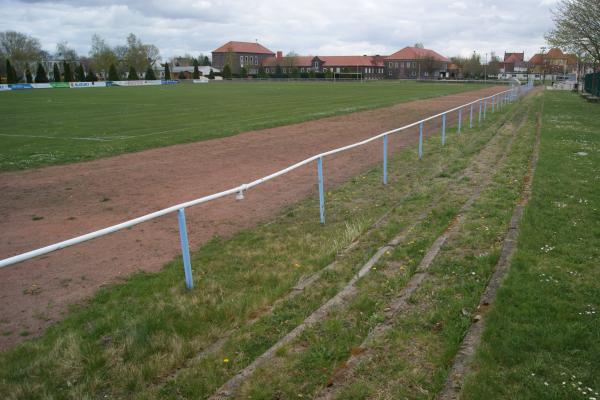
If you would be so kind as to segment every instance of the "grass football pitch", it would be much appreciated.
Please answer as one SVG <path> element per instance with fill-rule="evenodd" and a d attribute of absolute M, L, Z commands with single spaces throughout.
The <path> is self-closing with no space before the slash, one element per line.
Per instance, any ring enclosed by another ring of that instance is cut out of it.
<path fill-rule="evenodd" d="M 481 85 L 406 82 L 335 83 L 305 82 L 296 83 L 290 82 L 227 83 L 222 84 L 157 86 L 122 88 L 105 88 L 74 90 L 27 90 L 0 93 L 1 124 L 0 129 L 0 171 L 14 170 L 90 160 L 130 152 L 170 145 L 224 137 L 247 131 L 291 124 L 313 119 L 391 105 L 398 103 L 478 89 Z"/>

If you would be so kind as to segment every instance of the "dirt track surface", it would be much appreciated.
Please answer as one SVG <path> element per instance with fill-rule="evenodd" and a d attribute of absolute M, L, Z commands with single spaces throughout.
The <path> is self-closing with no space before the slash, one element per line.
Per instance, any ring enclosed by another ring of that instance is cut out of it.
<path fill-rule="evenodd" d="M 493 87 L 476 91 L 401 104 L 386 108 L 321 119 L 288 126 L 249 132 L 226 138 L 161 148 L 83 163 L 0 174 L 0 258 L 4 258 L 106 227 L 171 205 L 227 189 L 263 176 L 320 152 L 352 143 L 506 88 Z M 139 270 L 158 271 L 164 264 L 180 254 L 177 217 L 171 214 L 129 229 L 0 270 L 0 350 L 8 349 L 24 339 L 39 335 L 52 323 L 64 317 L 69 305 L 85 300 L 99 288 Z M 284 207 L 316 192 L 316 166 L 308 165 L 251 190 L 243 201 L 237 203 L 232 196 L 185 210 L 192 250 L 216 235 L 227 236 L 273 217 Z M 324 159 L 325 189 L 339 184 L 381 161 L 381 142 Z M 419 134 L 413 129 L 390 137 L 389 146 L 392 151 L 416 142 Z M 426 124 L 426 135 L 439 134 L 439 120 Z M 452 126 L 457 118 L 454 114 L 447 122 Z M 468 113 L 464 113 L 464 124 L 468 122 Z M 318 208 L 314 221 L 318 224 Z"/>

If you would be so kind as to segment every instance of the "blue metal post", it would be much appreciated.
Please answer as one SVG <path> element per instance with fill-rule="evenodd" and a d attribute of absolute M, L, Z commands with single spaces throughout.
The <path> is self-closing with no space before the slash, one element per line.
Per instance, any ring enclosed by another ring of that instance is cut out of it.
<path fill-rule="evenodd" d="M 186 224 L 185 212 L 184 208 L 178 209 L 178 218 L 180 234 L 180 238 L 184 268 L 186 286 L 189 290 L 193 288 L 193 284 L 191 264 L 190 258 L 188 238 Z"/>
<path fill-rule="evenodd" d="M 479 104 L 479 108 L 478 121 L 478 126 L 481 126 L 482 116 L 482 104 L 480 100 Z"/>
<path fill-rule="evenodd" d="M 470 109 L 469 126 L 470 130 L 473 126 L 473 104 L 471 104 Z"/>
<path fill-rule="evenodd" d="M 442 145 L 445 145 L 446 137 L 446 114 L 443 114 L 442 117 Z"/>
<path fill-rule="evenodd" d="M 483 117 L 484 121 L 486 119 L 487 107 L 487 99 L 484 99 Z"/>
<path fill-rule="evenodd" d="M 462 108 L 460 108 L 458 114 L 458 123 L 457 132 L 459 135 L 461 131 L 462 119 Z"/>
<path fill-rule="evenodd" d="M 419 159 L 422 159 L 423 153 L 423 123 L 422 121 L 419 125 L 419 142 L 418 151 Z"/>
<path fill-rule="evenodd" d="M 384 135 L 383 138 L 383 185 L 387 185 L 388 181 L 387 172 L 387 157 L 388 149 L 387 151 L 388 143 L 388 135 Z"/>
<path fill-rule="evenodd" d="M 324 197 L 324 193 L 323 170 L 323 166 L 322 157 L 317 158 L 318 174 L 318 180 L 319 198 L 320 216 L 320 220 L 321 224 L 325 224 L 325 218 Z"/>

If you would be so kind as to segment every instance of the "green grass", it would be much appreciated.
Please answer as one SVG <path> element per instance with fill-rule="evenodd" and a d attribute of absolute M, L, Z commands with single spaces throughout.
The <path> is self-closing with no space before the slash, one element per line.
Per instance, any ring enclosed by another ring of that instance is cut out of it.
<path fill-rule="evenodd" d="M 21 169 L 89 160 L 130 152 L 170 145 L 224 137 L 246 131 L 290 124 L 328 116 L 393 105 L 397 103 L 479 89 L 482 85 L 402 82 L 341 83 L 225 83 L 221 84 L 118 88 L 105 88 L 74 90 L 29 90 L 0 93 L 0 108 L 2 112 L 0 127 L 0 171 Z"/>
<path fill-rule="evenodd" d="M 372 345 L 373 358 L 360 364 L 336 398 L 345 399 L 381 398 L 385 399 L 432 398 L 444 382 L 444 372 L 469 324 L 469 317 L 462 314 L 463 309 L 471 311 L 477 303 L 498 256 L 498 239 L 505 230 L 521 187 L 513 183 L 525 174 L 534 136 L 530 120 L 514 144 L 506 163 L 496 170 L 493 181 L 467 213 L 458 235 L 447 242 L 431 267 L 430 276 L 411 298 L 409 311 L 396 316 L 391 331 Z M 472 180 L 451 180 L 452 184 L 436 202 L 427 219 L 410 234 L 406 243 L 398 247 L 379 262 L 371 276 L 361 282 L 359 294 L 346 306 L 332 312 L 328 319 L 307 332 L 271 365 L 265 367 L 244 386 L 242 398 L 265 399 L 298 397 L 311 398 L 325 386 L 332 375 L 346 368 L 344 363 L 375 325 L 380 322 L 389 303 L 398 296 L 414 272 L 428 248 L 453 220 L 465 200 L 474 190 Z M 489 156 L 498 157 L 506 148 L 509 138 L 505 137 Z M 488 168 L 478 172 L 486 176 Z M 520 113 L 528 118 L 528 113 L 524 110 Z"/>
<path fill-rule="evenodd" d="M 476 356 L 475 372 L 467 378 L 463 395 L 464 399 L 513 398 L 516 392 L 519 399 L 600 399 L 600 260 L 600 108 L 571 93 L 546 92 L 544 100 L 540 158 L 533 184 L 533 196 L 524 213 L 516 253 L 508 276 L 489 315 L 482 345 Z"/>
<path fill-rule="evenodd" d="M 190 293 L 184 288 L 181 262 L 177 259 L 155 274 L 140 273 L 121 284 L 102 289 L 86 304 L 75 308 L 65 320 L 51 327 L 43 337 L 22 344 L 16 348 L 0 355 L 0 397 L 25 399 L 48 398 L 66 399 L 115 397 L 162 398 L 202 398 L 208 396 L 238 370 L 248 364 L 338 291 L 381 244 L 388 240 L 453 187 L 468 187 L 468 180 L 458 180 L 458 176 L 494 134 L 496 127 L 489 126 L 481 130 L 466 130 L 459 137 L 450 128 L 447 147 L 441 148 L 439 136 L 427 140 L 424 159 L 417 163 L 415 148 L 410 148 L 390 158 L 390 185 L 381 185 L 381 168 L 376 168 L 327 193 L 327 225 L 318 224 L 318 205 L 314 196 L 287 210 L 268 224 L 242 232 L 227 240 L 216 238 L 193 254 L 195 289 Z M 321 269 L 336 258 L 336 253 L 359 235 L 361 240 L 358 246 L 339 258 L 337 266 L 296 297 L 279 303 L 268 313 L 269 307 L 288 293 L 300 278 Z M 449 196 L 422 229 L 433 236 L 442 224 L 437 218 L 450 218 L 453 200 L 459 195 Z M 191 361 L 197 353 L 225 335 L 229 337 L 221 350 L 200 360 Z M 365 232 L 367 228 L 399 202 L 401 206 L 393 209 L 385 223 L 375 230 Z M 375 304 L 364 297 L 355 303 L 357 308 L 368 314 Z M 335 353 L 317 351 L 308 359 L 316 361 L 340 356 Z M 411 256 L 416 259 L 425 241 L 418 241 L 418 248 L 409 247 Z M 497 113 L 489 116 L 489 123 L 496 123 L 507 116 Z"/>

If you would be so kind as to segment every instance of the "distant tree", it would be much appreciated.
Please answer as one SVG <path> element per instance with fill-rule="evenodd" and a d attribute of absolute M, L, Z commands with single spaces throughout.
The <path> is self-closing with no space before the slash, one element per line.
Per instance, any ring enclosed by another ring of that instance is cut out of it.
<path fill-rule="evenodd" d="M 56 82 L 61 82 L 61 75 L 60 70 L 57 63 L 54 63 L 53 68 L 53 81 Z"/>
<path fill-rule="evenodd" d="M 42 52 L 40 42 L 36 39 L 28 35 L 14 31 L 6 31 L 4 32 L 0 32 L 0 53 L 12 61 L 11 64 L 15 71 L 23 71 L 26 63 L 35 62 L 40 61 Z M 14 79 L 18 79 L 17 73 Z"/>
<path fill-rule="evenodd" d="M 332 79 L 333 77 L 333 71 L 332 73 L 331 69 L 328 69 L 325 73 L 325 78 L 328 79 Z"/>
<path fill-rule="evenodd" d="M 308 75 L 310 79 L 314 79 L 316 76 L 316 74 L 314 70 L 312 70 L 308 73 L 310 74 Z"/>
<path fill-rule="evenodd" d="M 98 79 L 92 68 L 93 67 L 90 67 L 86 76 L 86 81 L 89 82 L 94 82 L 98 81 Z"/>
<path fill-rule="evenodd" d="M 259 67 L 258 74 L 258 78 L 262 78 L 263 79 L 268 77 L 265 71 L 264 67 Z"/>
<path fill-rule="evenodd" d="M 416 43 L 415 43 L 414 47 L 417 48 L 424 49 L 424 44 L 422 42 L 418 42 Z"/>
<path fill-rule="evenodd" d="M 46 71 L 43 66 L 42 63 L 38 63 L 36 73 L 35 79 L 35 83 L 48 83 L 49 81 Z"/>
<path fill-rule="evenodd" d="M 153 67 L 148 66 L 148 67 L 145 74 L 145 80 L 156 80 L 156 77 L 153 69 L 151 68 Z"/>
<path fill-rule="evenodd" d="M 111 81 L 118 81 L 120 80 L 119 75 L 116 68 L 114 64 L 110 64 L 108 76 L 108 80 Z"/>
<path fill-rule="evenodd" d="M 105 77 L 111 65 L 115 65 L 119 62 L 115 51 L 108 46 L 104 39 L 94 33 L 91 40 L 91 48 L 89 53 L 92 63 L 93 67 L 97 70 L 103 73 Z"/>
<path fill-rule="evenodd" d="M 72 72 L 70 63 L 64 60 L 63 61 L 63 70 L 64 82 L 73 82 L 74 80 L 73 74 Z"/>
<path fill-rule="evenodd" d="M 202 65 L 205 66 L 211 66 L 211 62 L 208 56 L 204 56 L 203 60 L 202 61 Z"/>
<path fill-rule="evenodd" d="M 300 77 L 300 71 L 297 67 L 293 67 L 295 68 L 292 68 L 290 76 L 296 79 Z M 330 74 L 331 74 L 330 70 L 329 73 Z"/>
<path fill-rule="evenodd" d="M 186 79 L 186 76 L 184 72 L 182 71 L 180 71 L 178 75 L 178 79 Z"/>
<path fill-rule="evenodd" d="M 241 67 L 240 70 L 240 77 L 243 78 L 247 78 L 248 74 L 248 73 L 245 67 Z"/>
<path fill-rule="evenodd" d="M 479 78 L 482 76 L 483 72 L 480 55 L 474 52 L 471 57 L 464 62 L 463 69 L 465 77 L 470 78 Z"/>
<path fill-rule="evenodd" d="M 72 63 L 78 60 L 78 56 L 76 52 L 73 48 L 69 47 L 67 41 L 62 41 L 57 44 L 56 49 L 56 53 L 55 58 L 61 60 L 66 61 Z"/>
<path fill-rule="evenodd" d="M 210 80 L 214 79 L 215 76 L 214 73 L 213 69 L 211 68 L 208 75 L 208 79 L 212 79 Z"/>
<path fill-rule="evenodd" d="M 80 63 L 75 69 L 75 80 L 78 82 L 84 82 L 85 80 L 85 72 L 83 67 Z"/>
<path fill-rule="evenodd" d="M 128 74 L 127 80 L 138 80 L 139 78 L 138 74 L 134 66 L 130 66 Z"/>
<path fill-rule="evenodd" d="M 170 64 L 166 63 L 164 65 L 164 79 L 167 80 L 171 80 L 171 75 L 169 65 Z"/>
<path fill-rule="evenodd" d="M 500 62 L 500 58 L 493 52 L 492 51 L 490 61 L 487 66 L 487 74 L 497 76 L 500 72 L 501 63 Z"/>
<path fill-rule="evenodd" d="M 282 78 L 283 76 L 283 74 L 282 67 L 278 64 L 275 69 L 275 78 Z"/>
<path fill-rule="evenodd" d="M 7 57 L 6 62 L 6 67 L 7 83 L 10 84 L 16 83 L 17 80 L 15 71 L 9 59 Z"/>
<path fill-rule="evenodd" d="M 223 74 L 223 78 L 227 79 L 231 79 L 232 74 L 231 69 L 232 68 L 228 65 L 230 64 L 226 64 L 223 69 L 222 74 Z"/>
<path fill-rule="evenodd" d="M 193 74 L 193 79 L 199 79 L 200 75 L 199 70 L 198 60 L 196 59 L 194 59 L 193 62 L 194 67 Z"/>
<path fill-rule="evenodd" d="M 33 77 L 30 70 L 29 65 L 30 64 L 26 64 L 25 71 L 26 84 L 27 83 L 33 83 Z"/>

